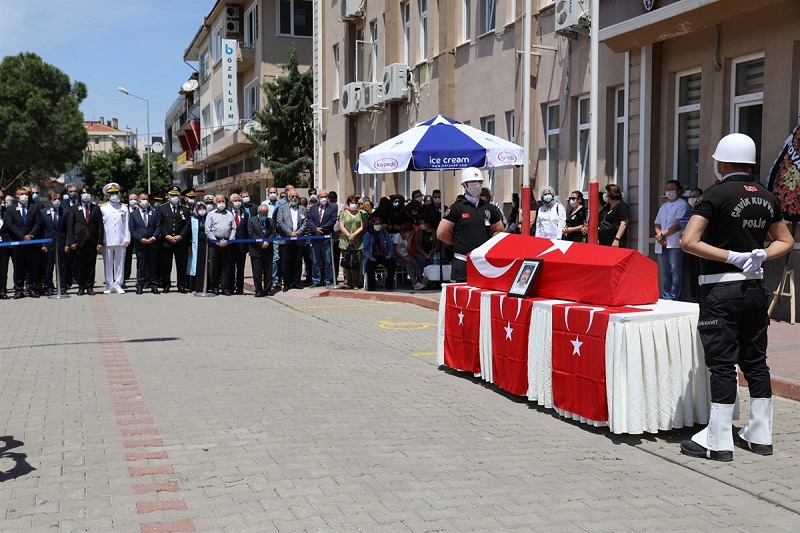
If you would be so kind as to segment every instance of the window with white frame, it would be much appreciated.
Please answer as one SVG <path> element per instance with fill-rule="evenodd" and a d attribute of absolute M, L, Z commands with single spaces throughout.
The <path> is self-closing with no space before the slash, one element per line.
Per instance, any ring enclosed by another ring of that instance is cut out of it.
<path fill-rule="evenodd" d="M 212 130 L 211 114 L 211 110 L 210 106 L 207 106 L 202 109 L 201 116 L 201 138 L 204 138 L 210 135 Z"/>
<path fill-rule="evenodd" d="M 222 97 L 221 97 L 214 101 L 214 110 L 213 125 L 214 129 L 223 127 L 224 123 L 224 112 L 223 101 Z"/>
<path fill-rule="evenodd" d="M 733 132 L 746 134 L 754 140 L 756 147 L 756 174 L 760 170 L 764 88 L 764 74 L 765 60 L 764 53 L 760 53 L 738 58 L 732 61 L 732 80 L 731 123 Z"/>
<path fill-rule="evenodd" d="M 244 93 L 244 119 L 248 120 L 254 118 L 260 109 L 260 87 L 257 80 L 245 88 Z"/>
<path fill-rule="evenodd" d="M 418 61 L 422 61 L 427 59 L 428 40 L 427 29 L 427 19 L 428 15 L 427 6 L 427 0 L 418 0 L 418 3 L 420 15 L 420 25 L 419 56 Z"/>
<path fill-rule="evenodd" d="M 559 180 L 559 151 L 560 129 L 560 107 L 558 103 L 547 105 L 546 112 L 545 130 L 546 134 L 546 184 L 557 189 Z"/>
<path fill-rule="evenodd" d="M 199 79 L 201 83 L 208 79 L 209 75 L 210 60 L 209 59 L 209 50 L 205 49 L 201 54 L 200 58 L 199 67 Z"/>
<path fill-rule="evenodd" d="M 334 93 L 333 100 L 337 100 L 339 97 L 339 93 L 341 86 L 341 73 L 340 52 L 339 45 L 335 44 L 333 47 L 333 55 L 335 72 L 334 78 L 335 82 L 334 85 Z"/>
<path fill-rule="evenodd" d="M 507 136 L 508 140 L 513 143 L 516 142 L 515 125 L 515 114 L 513 110 L 505 113 L 506 118 Z"/>
<path fill-rule="evenodd" d="M 496 129 L 495 119 L 493 115 L 488 117 L 481 117 L 481 130 L 491 135 L 495 135 Z M 488 181 L 487 186 L 490 191 L 494 192 L 494 182 L 495 172 L 493 169 L 488 171 Z"/>
<path fill-rule="evenodd" d="M 400 5 L 403 28 L 403 58 L 406 65 L 410 65 L 410 5 L 408 1 Z"/>
<path fill-rule="evenodd" d="M 222 22 L 213 30 L 212 36 L 212 62 L 215 63 L 222 59 L 222 41 L 224 37 L 224 28 Z"/>
<path fill-rule="evenodd" d="M 496 14 L 497 0 L 483 0 L 484 7 L 483 14 L 483 33 L 494 31 L 496 26 Z"/>
<path fill-rule="evenodd" d="M 311 37 L 313 34 L 313 0 L 280 0 L 278 3 L 278 11 L 279 34 L 287 36 L 302 36 Z"/>
<path fill-rule="evenodd" d="M 257 1 L 251 8 L 251 9 L 246 12 L 244 20 L 244 42 L 246 47 L 250 47 L 258 40 L 259 34 L 259 9 Z"/>
<path fill-rule="evenodd" d="M 625 131 L 626 121 L 625 92 L 624 88 L 618 88 L 615 92 L 614 139 L 614 182 L 620 186 L 624 183 L 626 148 L 626 138 Z"/>
<path fill-rule="evenodd" d="M 462 0 L 462 42 L 466 43 L 471 40 L 471 0 Z"/>
<path fill-rule="evenodd" d="M 675 151 L 675 166 L 674 179 L 678 180 L 688 190 L 698 186 L 700 137 L 701 73 L 700 68 L 676 73 L 675 135 L 674 143 Z"/>
<path fill-rule="evenodd" d="M 368 58 L 365 49 L 365 38 L 363 29 L 359 29 L 356 31 L 355 50 L 355 81 L 366 81 L 364 75 L 365 68 L 364 66 Z"/>
<path fill-rule="evenodd" d="M 578 97 L 577 130 L 577 174 L 579 178 L 579 185 L 582 191 L 588 190 L 588 185 L 590 174 L 589 145 L 590 137 L 590 96 Z M 556 184 L 549 183 L 549 185 L 554 186 Z"/>
<path fill-rule="evenodd" d="M 377 21 L 371 21 L 369 27 L 370 35 L 369 60 L 368 81 L 374 82 L 377 81 L 378 47 L 378 28 Z"/>

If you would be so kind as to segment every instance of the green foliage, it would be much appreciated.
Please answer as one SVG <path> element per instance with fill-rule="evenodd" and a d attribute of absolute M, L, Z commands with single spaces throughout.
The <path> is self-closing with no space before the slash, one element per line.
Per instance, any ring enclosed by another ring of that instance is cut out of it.
<path fill-rule="evenodd" d="M 93 154 L 85 161 L 78 165 L 85 183 L 91 187 L 99 198 L 103 186 L 111 182 L 119 183 L 122 193 L 126 196 L 131 193 L 148 192 L 147 179 L 148 173 L 147 158 L 141 158 L 134 147 L 130 146 L 126 147 L 116 144 L 111 152 L 105 153 L 101 152 Z M 151 184 L 151 191 L 164 193 L 173 180 L 172 166 L 162 153 L 152 153 L 150 162 Z"/>
<path fill-rule="evenodd" d="M 87 97 L 87 87 L 81 82 L 71 83 L 70 78 L 57 68 L 46 63 L 36 54 L 24 52 L 14 56 L 6 56 L 0 64 L 0 187 L 9 188 L 28 182 L 38 182 L 48 175 L 57 175 L 73 167 L 81 158 L 88 141 L 88 135 L 83 123 L 83 117 L 78 105 Z"/>
<path fill-rule="evenodd" d="M 313 185 L 313 153 L 314 143 L 312 109 L 313 95 L 313 82 L 311 69 L 301 74 L 299 70 L 296 48 L 290 50 L 289 63 L 281 66 L 288 76 L 276 78 L 273 83 L 264 83 L 262 87 L 266 102 L 255 118 L 262 125 L 262 129 L 246 137 L 253 143 L 257 155 L 271 171 L 275 179 L 275 186 L 283 186 L 289 183 L 300 185 L 300 173 L 308 171 Z"/>

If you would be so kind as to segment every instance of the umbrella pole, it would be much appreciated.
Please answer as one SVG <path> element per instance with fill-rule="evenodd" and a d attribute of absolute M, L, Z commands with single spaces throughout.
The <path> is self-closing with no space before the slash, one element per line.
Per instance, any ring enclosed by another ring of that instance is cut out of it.
<path fill-rule="evenodd" d="M 443 218 L 444 214 L 444 208 L 445 204 L 444 199 L 444 189 L 445 191 L 444 183 L 443 170 L 439 170 L 439 174 L 440 196 L 441 199 L 440 204 L 440 217 Z M 443 276 L 443 246 L 440 240 L 439 263 L 440 285 L 444 283 Z"/>

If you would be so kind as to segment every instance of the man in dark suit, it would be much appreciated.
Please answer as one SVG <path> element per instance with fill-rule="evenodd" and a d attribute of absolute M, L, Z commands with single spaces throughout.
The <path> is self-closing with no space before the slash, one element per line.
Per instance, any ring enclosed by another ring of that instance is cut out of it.
<path fill-rule="evenodd" d="M 52 241 L 42 245 L 41 251 L 46 254 L 46 271 L 41 284 L 45 285 L 47 295 L 52 295 L 59 284 L 62 295 L 67 293 L 66 283 L 67 249 L 68 251 L 66 229 L 66 218 L 60 209 L 61 199 L 59 193 L 50 193 L 50 206 L 43 211 L 42 219 L 45 239 L 52 239 Z M 53 277 L 56 264 L 58 262 L 57 283 L 53 282 Z"/>
<path fill-rule="evenodd" d="M 168 192 L 168 203 L 159 207 L 158 211 L 161 227 L 161 278 L 165 293 L 170 292 L 173 256 L 177 272 L 176 277 L 178 292 L 186 293 L 187 277 L 186 270 L 188 258 L 188 245 L 191 235 L 191 216 L 187 207 L 180 205 L 181 193 L 179 187 L 172 187 Z"/>
<path fill-rule="evenodd" d="M 90 186 L 84 185 L 81 189 L 80 203 L 73 206 L 69 211 L 67 222 L 67 240 L 73 253 L 77 255 L 75 265 L 77 275 L 78 297 L 85 294 L 94 295 L 95 272 L 97 256 L 97 252 L 102 249 L 104 240 L 104 228 L 101 210 L 97 205 L 91 202 L 92 192 Z"/>
<path fill-rule="evenodd" d="M 10 255 L 10 247 L 4 246 L 0 248 L 0 299 L 7 299 L 7 282 L 8 266 Z M 6 205 L 2 200 L 4 197 L 3 191 L 0 189 L 0 243 L 12 241 L 8 232 L 8 227 L 6 219 L 7 214 Z"/>
<path fill-rule="evenodd" d="M 16 191 L 16 199 L 6 213 L 9 234 L 12 241 L 26 241 L 34 239 L 41 230 L 41 214 L 36 203 L 30 202 L 27 190 L 21 188 Z M 37 246 L 31 245 L 21 245 L 13 248 L 12 253 L 14 268 L 14 280 L 15 300 L 24 297 L 25 281 L 27 276 L 29 284 L 29 297 L 38 298 L 39 294 L 36 289 L 38 285 L 38 260 L 42 254 Z"/>
<path fill-rule="evenodd" d="M 61 213 L 65 221 L 67 221 L 71 208 L 80 204 L 80 196 L 77 185 L 71 183 L 66 185 L 64 195 L 62 196 Z M 77 254 L 73 253 L 68 253 L 67 258 L 66 273 L 66 277 L 63 281 L 64 286 L 69 289 L 73 284 L 77 282 Z"/>
<path fill-rule="evenodd" d="M 234 243 L 231 248 L 231 266 L 229 276 L 229 287 L 233 290 L 234 294 L 243 294 L 244 282 L 244 271 L 249 245 L 246 243 Z M 250 211 L 243 206 L 242 197 L 238 194 L 232 194 L 230 198 L 230 210 L 233 215 L 236 228 L 233 239 L 248 239 L 248 221 L 250 218 Z"/>
<path fill-rule="evenodd" d="M 273 254 L 272 243 L 268 242 L 261 243 L 250 243 L 249 248 L 255 291 L 255 297 L 272 296 L 272 270 Z M 253 239 L 269 238 L 273 236 L 272 223 L 270 219 L 268 206 L 263 204 L 258 207 L 257 215 L 248 219 L 248 238 Z"/>
<path fill-rule="evenodd" d="M 129 246 L 126 250 L 124 273 L 122 288 L 126 290 L 126 283 L 129 278 L 131 278 L 132 270 L 132 260 L 134 253 L 134 247 Z M 138 195 L 134 193 L 129 194 L 128 211 L 128 218 L 129 222 L 132 214 L 137 208 L 138 204 Z"/>
<path fill-rule="evenodd" d="M 137 255 L 136 288 L 136 294 L 142 294 L 145 286 L 149 284 L 152 294 L 159 294 L 158 283 L 159 256 L 158 251 L 158 237 L 160 233 L 160 220 L 158 212 L 149 205 L 149 196 L 145 192 L 138 196 L 137 209 L 130 211 L 129 228 L 134 249 Z"/>
<path fill-rule="evenodd" d="M 312 236 L 332 235 L 336 223 L 338 219 L 338 206 L 329 202 L 329 193 L 324 189 L 319 189 L 318 194 L 318 202 L 311 207 L 307 219 L 310 230 Z M 312 287 L 316 287 L 333 284 L 333 270 L 331 250 L 331 244 L 329 239 L 316 239 L 311 241 L 312 261 Z"/>
<path fill-rule="evenodd" d="M 306 209 L 299 204 L 299 195 L 296 189 L 292 188 L 287 191 L 287 202 L 279 206 L 275 212 L 276 231 L 279 237 L 297 237 L 304 234 L 307 224 Z M 283 279 L 283 291 L 287 292 L 291 288 L 302 289 L 300 282 L 303 264 L 304 241 L 300 240 L 279 241 L 281 267 Z"/>

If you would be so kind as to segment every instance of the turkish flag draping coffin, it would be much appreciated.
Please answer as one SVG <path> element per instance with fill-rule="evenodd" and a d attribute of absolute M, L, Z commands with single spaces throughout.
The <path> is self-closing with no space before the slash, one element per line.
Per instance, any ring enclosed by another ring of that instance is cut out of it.
<path fill-rule="evenodd" d="M 452 284 L 447 286 L 446 297 L 444 339 L 444 364 L 450 368 L 467 371 L 477 374 L 481 372 L 480 365 L 479 340 L 480 330 L 480 296 L 485 290 L 462 284 Z"/>
<path fill-rule="evenodd" d="M 610 314 L 618 313 L 645 312 L 649 310 L 625 307 L 608 308 L 569 304 L 557 304 L 552 307 L 552 386 L 554 407 L 580 416 L 593 421 L 608 422 L 608 406 L 606 390 L 606 337 Z"/>
<path fill-rule="evenodd" d="M 530 295 L 544 298 L 561 299 L 597 305 L 635 305 L 655 303 L 659 296 L 657 272 L 657 264 L 635 250 L 510 234 L 500 233 L 469 254 L 467 265 L 467 283 L 473 286 L 508 293 L 524 258 L 541 259 L 543 263 L 539 270 Z"/>
<path fill-rule="evenodd" d="M 510 297 L 500 293 L 491 295 L 492 380 L 494 384 L 507 392 L 517 395 L 526 395 L 528 390 L 528 341 L 533 303 L 535 299 L 526 299 Z"/>

